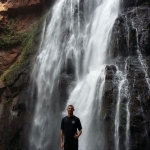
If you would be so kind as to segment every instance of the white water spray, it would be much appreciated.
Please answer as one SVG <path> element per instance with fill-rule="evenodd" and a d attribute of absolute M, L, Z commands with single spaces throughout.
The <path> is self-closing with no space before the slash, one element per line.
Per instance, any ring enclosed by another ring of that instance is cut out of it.
<path fill-rule="evenodd" d="M 125 143 L 121 143 L 124 144 L 125 144 L 125 149 L 128 150 L 129 150 L 130 142 L 129 143 L 130 139 L 130 130 L 129 132 L 130 124 L 130 106 L 129 108 L 130 101 L 130 97 L 128 89 L 127 71 L 127 67 L 128 57 L 125 62 L 125 71 L 123 72 L 119 71 L 118 67 L 117 70 L 118 70 L 116 74 L 119 80 L 118 87 L 118 93 L 116 109 L 115 120 L 115 150 L 119 150 L 120 148 L 120 134 L 121 134 L 119 130 L 121 125 L 121 112 L 122 110 L 120 109 L 123 109 L 123 105 L 125 105 L 126 116 L 125 120 L 126 118 L 126 124 L 125 139 L 126 139 Z M 126 104 L 123 100 L 125 99 L 127 101 Z"/>
<path fill-rule="evenodd" d="M 119 139 L 119 133 L 120 119 L 120 109 L 121 99 L 123 86 L 125 82 L 125 79 L 122 73 L 123 72 L 118 71 L 117 74 L 119 79 L 118 92 L 118 96 L 116 108 L 115 123 L 115 149 L 118 150 L 119 150 L 119 141 L 120 137 Z"/>

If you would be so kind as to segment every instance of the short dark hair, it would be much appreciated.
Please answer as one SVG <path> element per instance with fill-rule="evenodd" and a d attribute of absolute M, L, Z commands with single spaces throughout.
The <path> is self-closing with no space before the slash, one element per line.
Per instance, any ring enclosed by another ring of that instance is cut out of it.
<path fill-rule="evenodd" d="M 74 109 L 74 106 L 72 105 L 68 105 L 68 107 L 73 107 Z"/>

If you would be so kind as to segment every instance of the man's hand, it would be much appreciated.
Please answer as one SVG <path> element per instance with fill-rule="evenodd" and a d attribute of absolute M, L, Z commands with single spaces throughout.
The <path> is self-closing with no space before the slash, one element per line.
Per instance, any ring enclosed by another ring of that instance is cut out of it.
<path fill-rule="evenodd" d="M 64 132 L 65 131 L 61 130 L 60 137 L 60 142 L 61 144 L 60 145 L 63 150 L 64 150 Z"/>
<path fill-rule="evenodd" d="M 74 138 L 77 139 L 79 138 L 79 135 L 75 133 Z"/>
<path fill-rule="evenodd" d="M 78 131 L 78 134 L 75 133 L 74 138 L 77 139 L 78 139 L 81 134 L 82 134 L 82 130 Z"/>
<path fill-rule="evenodd" d="M 64 143 L 61 143 L 61 148 L 64 150 Z"/>

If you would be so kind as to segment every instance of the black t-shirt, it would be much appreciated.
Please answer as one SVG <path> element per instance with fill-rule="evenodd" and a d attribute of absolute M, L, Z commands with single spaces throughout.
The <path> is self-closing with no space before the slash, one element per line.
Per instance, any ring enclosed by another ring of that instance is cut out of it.
<path fill-rule="evenodd" d="M 80 120 L 79 118 L 75 116 L 71 117 L 66 116 L 66 117 L 63 118 L 61 122 L 61 130 L 65 131 L 64 132 L 65 142 L 70 143 L 79 141 L 75 139 L 74 136 L 76 132 L 77 135 L 77 129 L 80 131 L 82 128 L 80 121 Z"/>

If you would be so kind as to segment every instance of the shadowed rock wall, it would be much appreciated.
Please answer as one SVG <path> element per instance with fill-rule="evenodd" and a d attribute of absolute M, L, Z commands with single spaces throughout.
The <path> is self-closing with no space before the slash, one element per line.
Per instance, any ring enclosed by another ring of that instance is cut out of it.
<path fill-rule="evenodd" d="M 31 87 L 30 76 L 32 68 L 32 62 L 36 53 L 37 53 L 40 39 L 40 35 L 42 30 L 42 23 L 48 7 L 48 3 L 50 7 L 54 1 L 36 0 L 27 0 L 29 1 L 22 0 L 18 1 L 14 0 L 9 0 L 5 1 L 0 1 L 0 33 L 1 31 L 0 40 L 0 136 L 0 150 L 15 150 L 28 149 L 28 135 L 30 131 L 30 127 L 33 115 L 34 109 L 35 99 L 31 99 L 32 95 L 31 91 Z"/>
<path fill-rule="evenodd" d="M 122 71 L 125 79 L 125 87 L 122 87 L 121 92 L 122 92 L 120 106 L 120 122 L 119 126 L 120 146 L 120 150 L 125 150 L 127 145 L 126 141 L 127 119 L 127 106 L 129 102 L 129 138 L 129 150 L 150 150 L 150 88 L 149 84 L 150 66 L 150 8 L 149 1 L 145 0 L 128 0 L 126 1 L 122 1 L 121 6 L 122 6 L 121 11 L 117 19 L 113 28 L 110 47 L 108 48 L 109 56 L 109 62 L 114 63 L 114 67 L 118 65 L 118 70 Z M 115 88 L 116 81 L 119 82 L 119 79 L 113 81 L 116 75 L 114 74 L 110 83 L 106 76 L 106 84 L 111 84 L 108 88 L 106 87 L 104 94 L 105 95 L 104 101 L 108 102 L 109 107 L 103 107 L 106 112 L 112 112 L 117 109 L 115 104 L 118 97 L 111 93 L 116 93 L 118 88 Z M 114 117 L 113 113 L 105 113 L 108 115 L 107 122 L 111 122 L 111 126 L 106 124 L 106 128 L 113 129 L 114 125 L 113 121 Z M 112 142 L 114 136 L 112 133 L 115 131 L 110 130 L 111 138 L 105 134 L 108 141 Z M 111 71 L 108 72 L 108 69 L 107 69 L 106 74 L 108 76 L 112 75 Z M 108 66 L 105 68 L 110 68 L 109 66 Z M 115 69 L 109 69 L 113 71 Z M 109 87 L 115 87 L 111 89 Z"/>
<path fill-rule="evenodd" d="M 122 8 L 124 7 L 125 8 L 137 6 L 139 6 L 145 3 L 149 2 L 149 0 L 129 0 L 131 1 L 127 0 L 121 0 L 121 4 Z"/>

